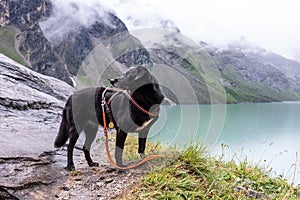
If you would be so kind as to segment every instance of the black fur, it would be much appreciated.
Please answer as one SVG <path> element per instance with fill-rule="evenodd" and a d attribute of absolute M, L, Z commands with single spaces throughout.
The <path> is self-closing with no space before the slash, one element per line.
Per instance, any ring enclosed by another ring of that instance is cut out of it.
<path fill-rule="evenodd" d="M 69 138 L 67 161 L 67 168 L 70 170 L 75 170 L 73 159 L 73 149 L 80 134 L 83 130 L 86 135 L 86 140 L 83 149 L 85 156 L 89 166 L 98 166 L 98 163 L 93 162 L 90 155 L 90 148 L 93 141 L 95 139 L 99 124 L 103 127 L 102 110 L 101 105 L 102 99 L 102 95 L 105 89 L 101 87 L 95 88 L 86 88 L 75 92 L 69 97 L 63 110 L 61 123 L 58 134 L 55 141 L 54 146 L 59 147 L 63 146 Z M 152 118 L 147 114 L 139 110 L 128 98 L 123 92 L 118 92 L 114 97 L 109 105 L 112 114 L 106 117 L 107 123 L 111 120 L 115 125 L 116 133 L 117 131 L 115 153 L 116 163 L 120 166 L 124 166 L 122 162 L 122 156 L 125 142 L 128 132 L 135 132 L 139 133 L 138 143 L 139 141 L 138 153 L 144 154 L 148 132 L 151 126 L 157 119 L 157 117 Z M 149 71 L 149 70 L 144 67 L 136 67 L 127 71 L 123 77 L 117 79 L 113 79 L 113 84 L 117 87 L 126 90 L 136 102 L 146 110 L 152 112 L 159 112 L 159 106 L 164 98 L 157 81 Z M 105 96 L 106 101 L 116 92 L 108 91 Z M 149 122 L 146 127 L 143 127 L 145 122 Z"/>

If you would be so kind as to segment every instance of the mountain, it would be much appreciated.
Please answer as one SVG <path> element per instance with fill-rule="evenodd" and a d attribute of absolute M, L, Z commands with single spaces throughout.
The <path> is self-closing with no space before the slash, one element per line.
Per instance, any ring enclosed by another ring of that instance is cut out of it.
<path fill-rule="evenodd" d="M 58 1 L 42 0 L 32 1 L 22 0 L 18 1 L 6 0 L 0 2 L 1 7 L 0 14 L 0 52 L 35 71 L 58 78 L 77 88 L 102 84 L 108 84 L 106 78 L 117 77 L 130 66 L 137 64 L 148 66 L 155 73 L 163 87 L 164 92 L 173 102 L 185 104 L 198 103 L 206 104 L 227 102 L 232 103 L 249 102 L 291 101 L 300 99 L 299 71 L 300 63 L 266 51 L 261 48 L 238 45 L 232 45 L 225 48 L 215 48 L 204 42 L 195 44 L 180 34 L 179 29 L 171 20 L 157 19 L 165 29 L 161 29 L 164 34 L 144 28 L 142 35 L 130 33 L 125 25 L 112 10 L 103 7 L 100 3 L 93 6 L 74 1 L 59 2 L 64 6 L 59 6 Z"/>
<path fill-rule="evenodd" d="M 227 100 L 234 102 L 242 102 L 246 101 L 253 102 L 288 101 L 299 100 L 300 94 L 300 87 L 299 78 L 300 64 L 299 62 L 287 59 L 281 56 L 267 51 L 258 47 L 253 48 L 248 46 L 232 45 L 223 50 L 212 48 L 207 49 L 209 53 L 216 62 L 224 80 L 224 85 L 230 99 Z"/>
<path fill-rule="evenodd" d="M 1 8 L 0 13 L 0 52 L 1 52 L 40 73 L 58 78 L 72 85 L 73 83 L 70 77 L 76 76 L 83 61 L 92 50 L 100 43 L 105 41 L 110 45 L 123 42 L 124 38 L 116 36 L 113 41 L 108 39 L 119 34 L 124 35 L 132 41 L 133 49 L 129 52 L 121 54 L 117 51 L 112 53 L 117 55 L 116 60 L 127 66 L 134 64 L 140 64 L 151 65 L 148 53 L 136 39 L 132 38 L 123 22 L 109 11 L 105 13 L 107 20 L 102 19 L 103 15 L 98 14 L 96 10 L 91 10 L 97 14 L 93 15 L 94 23 L 89 26 L 85 26 L 82 24 L 71 24 L 77 28 L 65 33 L 62 39 L 57 42 L 53 42 L 53 38 L 58 38 L 58 34 L 51 37 L 46 37 L 50 29 L 60 26 L 63 30 L 68 29 L 62 24 L 70 18 L 68 15 L 57 18 L 61 21 L 45 21 L 48 19 L 55 19 L 57 6 L 53 5 L 50 0 L 42 0 L 32 1 L 22 0 L 18 1 L 10 0 L 0 1 Z M 73 15 L 81 12 L 79 7 L 74 3 L 70 2 L 65 5 L 70 8 Z M 127 47 L 119 47 L 119 51 Z"/>
<path fill-rule="evenodd" d="M 224 48 L 219 48 L 213 47 L 203 41 L 197 44 L 187 38 L 175 32 L 159 31 L 154 30 L 152 35 L 155 35 L 155 39 L 143 38 L 142 34 L 137 34 L 142 43 L 146 45 L 151 57 L 153 63 L 166 66 L 182 74 L 185 80 L 181 80 L 172 73 L 169 72 L 163 81 L 167 85 L 174 91 L 179 90 L 176 96 L 181 98 L 181 103 L 217 103 L 226 102 L 230 103 L 249 102 L 295 101 L 300 99 L 300 87 L 299 78 L 300 64 L 299 62 L 287 59 L 281 56 L 267 51 L 256 46 L 235 44 Z M 191 92 L 187 92 L 189 86 L 198 98 L 194 98 Z M 169 91 L 165 91 L 169 96 L 175 96 Z M 179 102 L 173 97 L 172 101 Z M 184 81 L 187 87 L 183 87 Z"/>

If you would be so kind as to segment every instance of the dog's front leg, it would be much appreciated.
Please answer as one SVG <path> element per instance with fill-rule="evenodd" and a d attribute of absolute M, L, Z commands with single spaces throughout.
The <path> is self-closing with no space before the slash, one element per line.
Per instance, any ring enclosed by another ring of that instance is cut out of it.
<path fill-rule="evenodd" d="M 121 167 L 125 167 L 125 165 L 123 165 L 122 158 L 124 146 L 127 136 L 127 133 L 123 131 L 119 128 L 117 130 L 116 143 L 115 154 L 116 164 Z"/>
<path fill-rule="evenodd" d="M 145 154 L 146 143 L 148 132 L 149 131 L 147 131 L 139 133 L 138 144 L 138 153 L 140 154 L 141 158 L 143 158 Z"/>

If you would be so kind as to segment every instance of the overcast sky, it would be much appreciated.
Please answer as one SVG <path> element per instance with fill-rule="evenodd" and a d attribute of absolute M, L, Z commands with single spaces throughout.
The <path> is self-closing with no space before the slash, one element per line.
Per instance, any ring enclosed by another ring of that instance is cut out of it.
<path fill-rule="evenodd" d="M 176 24 L 183 34 L 194 40 L 203 41 L 216 45 L 225 45 L 231 42 L 236 41 L 244 37 L 248 41 L 252 42 L 264 48 L 281 54 L 287 57 L 300 59 L 300 0 L 179 0 L 98 0 L 106 6 L 115 11 L 118 17 L 122 19 L 130 30 L 140 28 L 151 27 L 156 28 L 158 25 L 158 17 L 166 18 L 171 20 Z M 136 19 L 140 19 L 142 23 L 133 23 Z"/>

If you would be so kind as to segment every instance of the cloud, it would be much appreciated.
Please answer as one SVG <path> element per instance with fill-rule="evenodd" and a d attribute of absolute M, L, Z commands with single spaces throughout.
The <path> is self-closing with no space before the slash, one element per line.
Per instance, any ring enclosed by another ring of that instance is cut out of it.
<path fill-rule="evenodd" d="M 110 22 L 109 15 L 108 15 L 111 11 L 96 0 L 83 0 L 85 1 L 77 0 L 51 0 L 53 7 L 53 11 L 50 17 L 44 21 L 40 22 L 40 26 L 45 36 L 48 40 L 54 44 L 57 44 L 61 42 L 67 34 L 74 33 L 78 31 L 82 27 L 88 27 L 94 24 L 95 22 L 99 21 L 103 22 L 108 25 L 113 26 Z"/>
<path fill-rule="evenodd" d="M 287 0 L 283 1 L 277 0 L 201 0 L 197 1 L 193 0 L 176 1 L 166 0 L 83 0 L 51 0 L 55 7 L 51 16 L 45 21 L 40 23 L 42 29 L 48 40 L 54 43 L 60 42 L 66 34 L 77 31 L 81 27 L 87 27 L 100 20 L 108 25 L 110 21 L 107 14 L 113 10 L 116 15 L 124 22 L 129 30 L 144 28 L 168 28 L 176 30 L 179 28 L 181 33 L 194 40 L 199 41 L 204 41 L 216 46 L 224 46 L 244 38 L 261 47 L 266 49 L 283 55 L 289 58 L 299 59 L 300 51 L 300 17 L 299 13 L 300 7 L 300 2 L 297 0 Z"/>
<path fill-rule="evenodd" d="M 103 5 L 112 9 L 116 11 L 116 15 L 122 19 L 125 23 L 128 29 L 147 28 L 165 28 L 172 29 L 176 31 L 179 31 L 177 26 L 168 18 L 161 16 L 161 10 L 159 9 L 160 5 L 159 4 L 155 4 L 151 1 L 139 0 L 102 0 Z"/>
<path fill-rule="evenodd" d="M 291 58 L 299 57 L 300 48 L 300 17 L 299 13 L 300 7 L 300 2 L 297 0 L 288 0 L 284 1 L 276 0 L 202 0 L 197 1 L 193 0 L 178 1 L 162 0 L 102 0 L 101 2 L 106 6 L 116 11 L 117 15 L 122 19 L 130 30 L 149 27 L 157 28 L 161 27 L 160 19 L 169 19 L 174 22 L 183 34 L 195 40 L 208 42 L 214 45 L 219 46 L 226 45 L 241 38 L 245 38 L 250 41 L 264 48 Z"/>

